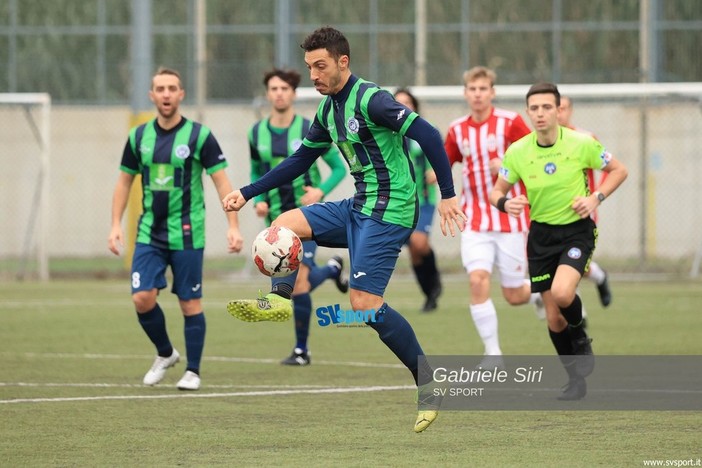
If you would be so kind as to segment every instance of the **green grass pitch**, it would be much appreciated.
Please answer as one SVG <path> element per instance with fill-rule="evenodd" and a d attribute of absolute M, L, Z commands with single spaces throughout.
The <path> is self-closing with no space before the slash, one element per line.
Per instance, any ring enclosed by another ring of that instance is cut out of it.
<path fill-rule="evenodd" d="M 227 299 L 254 296 L 258 288 L 266 288 L 266 279 L 256 275 L 245 281 L 206 280 L 204 287 L 208 331 L 202 370 L 203 385 L 199 392 L 183 393 L 174 388 L 185 367 L 182 360 L 156 388 L 139 385 L 153 358 L 153 348 L 139 327 L 130 301 L 128 279 L 121 280 L 0 283 L 0 464 L 7 466 L 501 466 L 642 466 L 645 459 L 678 460 L 702 458 L 700 439 L 701 412 L 464 411 L 444 412 L 424 434 L 412 432 L 416 409 L 411 377 L 369 328 L 321 328 L 312 317 L 311 336 L 312 366 L 292 369 L 278 364 L 294 345 L 293 323 L 242 323 L 225 312 Z M 596 354 L 702 354 L 702 288 L 698 282 L 669 283 L 613 282 L 614 302 L 607 310 L 600 307 L 594 286 L 585 280 L 580 288 L 588 313 Z M 468 285 L 466 275 L 447 276 L 439 310 L 431 314 L 420 314 L 421 296 L 410 277 L 393 278 L 386 299 L 411 322 L 427 354 L 481 354 L 482 347 L 468 313 Z M 544 323 L 537 320 L 530 306 L 512 307 L 497 298 L 502 350 L 507 354 L 553 354 Z M 173 343 L 185 355 L 181 317 L 174 296 L 166 289 L 160 297 Z M 329 282 L 313 293 L 314 306 L 349 303 Z"/>

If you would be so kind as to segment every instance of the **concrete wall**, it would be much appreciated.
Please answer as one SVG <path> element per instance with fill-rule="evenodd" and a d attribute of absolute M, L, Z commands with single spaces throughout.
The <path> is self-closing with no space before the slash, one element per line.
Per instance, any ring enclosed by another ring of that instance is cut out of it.
<path fill-rule="evenodd" d="M 610 151 L 628 166 L 631 175 L 624 186 L 601 207 L 601 240 L 598 249 L 600 255 L 625 258 L 639 256 L 644 248 L 652 256 L 681 258 L 695 254 L 702 237 L 702 210 L 697 202 L 702 165 L 698 152 L 702 144 L 702 116 L 698 105 L 683 103 L 652 107 L 647 114 L 648 126 L 646 155 L 641 154 L 640 110 L 637 106 L 613 103 L 577 104 L 575 119 L 578 125 L 594 132 Z M 110 226 L 111 196 L 128 130 L 130 111 L 127 107 L 107 108 L 53 106 L 52 113 L 49 232 L 48 252 L 52 256 L 108 256 L 106 241 Z M 0 257 L 17 256 L 23 252 L 36 215 L 36 193 L 39 165 L 39 149 L 27 120 L 21 110 L 0 106 L 0 221 Z M 228 173 L 235 187 L 248 183 L 249 169 L 246 130 L 259 117 L 260 108 L 250 105 L 207 106 L 202 121 L 213 129 L 230 163 Z M 208 225 L 207 256 L 220 256 L 226 253 L 225 232 L 226 224 L 213 184 L 207 181 Z M 450 104 L 431 103 L 423 105 L 423 115 L 445 133 L 450 121 L 466 112 L 465 104 L 459 101 Z M 241 225 L 248 242 L 264 225 L 255 215 L 250 205 L 241 214 Z M 440 255 L 457 255 L 459 240 L 452 238 L 438 243 L 441 234 L 435 222 L 435 247 Z M 354 191 L 350 175 L 327 199 L 349 197 Z M 315 104 L 300 104 L 297 111 L 312 116 Z M 524 115 L 522 102 L 497 104 L 520 111 Z M 183 108 L 186 116 L 198 118 L 195 108 Z M 641 179 L 644 165 L 650 172 L 646 180 Z M 459 168 L 454 168 L 455 181 L 459 181 Z"/>

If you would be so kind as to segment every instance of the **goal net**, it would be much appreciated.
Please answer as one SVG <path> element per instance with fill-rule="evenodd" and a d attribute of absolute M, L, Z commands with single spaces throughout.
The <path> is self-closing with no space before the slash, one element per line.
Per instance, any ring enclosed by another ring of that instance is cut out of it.
<path fill-rule="evenodd" d="M 0 120 L 14 125 L 0 125 L 0 139 L 3 149 L 0 153 L 0 162 L 3 168 L 0 172 L 0 212 L 4 218 L 3 227 L 0 231 L 0 278 L 11 277 L 18 279 L 49 279 L 49 257 L 47 249 L 49 205 L 50 128 L 51 96 L 45 93 L 0 93 Z"/>

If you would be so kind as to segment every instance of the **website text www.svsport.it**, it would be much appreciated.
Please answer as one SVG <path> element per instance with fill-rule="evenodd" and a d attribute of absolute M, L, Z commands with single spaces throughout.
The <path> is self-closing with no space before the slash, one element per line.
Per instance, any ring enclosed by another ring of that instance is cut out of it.
<path fill-rule="evenodd" d="M 660 467 L 693 467 L 702 466 L 702 459 L 698 458 L 694 459 L 691 458 L 687 459 L 657 459 L 643 460 L 643 466 Z"/>

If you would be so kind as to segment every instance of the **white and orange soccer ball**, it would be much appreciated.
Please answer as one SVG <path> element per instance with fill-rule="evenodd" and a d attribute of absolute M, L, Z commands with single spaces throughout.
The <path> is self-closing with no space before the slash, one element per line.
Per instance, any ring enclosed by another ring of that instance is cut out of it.
<path fill-rule="evenodd" d="M 258 233 L 252 244 L 252 258 L 259 271 L 263 274 L 270 277 L 283 277 L 288 276 L 293 273 L 298 269 L 303 256 L 303 249 L 301 240 L 293 231 L 287 228 L 278 226 L 272 226 Z"/>

